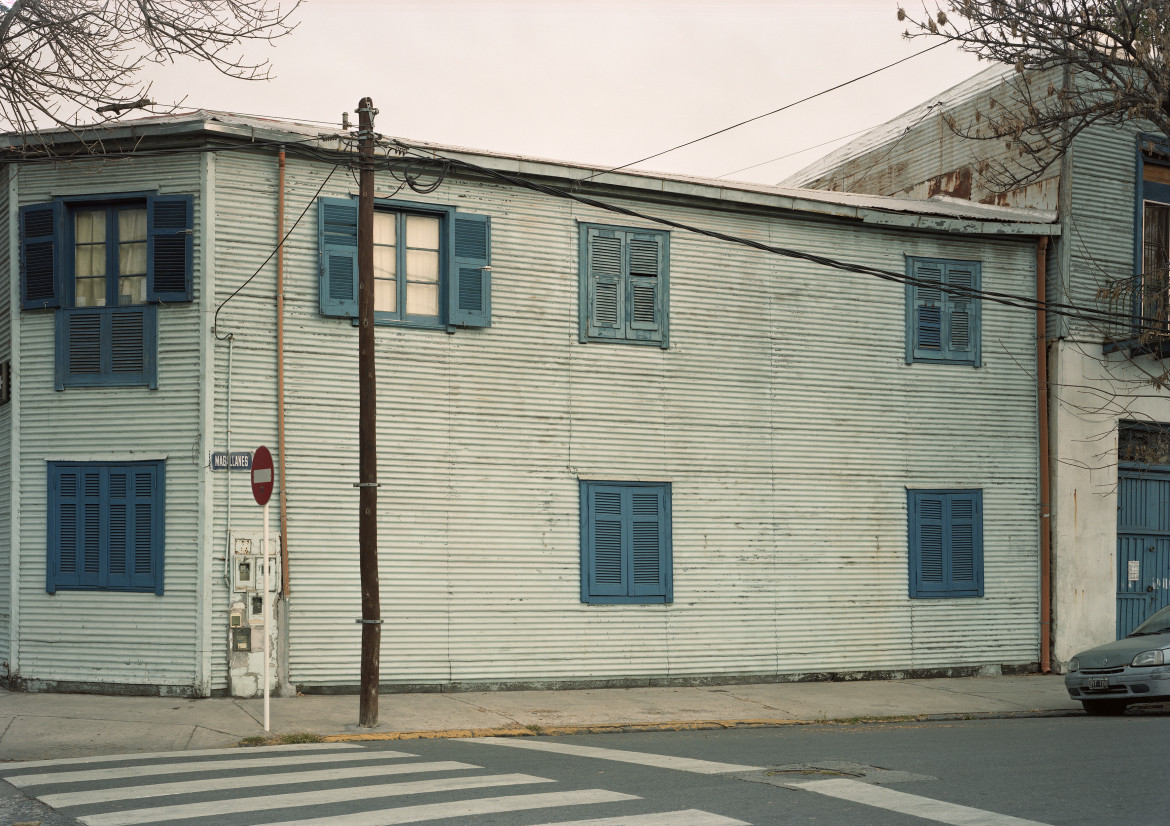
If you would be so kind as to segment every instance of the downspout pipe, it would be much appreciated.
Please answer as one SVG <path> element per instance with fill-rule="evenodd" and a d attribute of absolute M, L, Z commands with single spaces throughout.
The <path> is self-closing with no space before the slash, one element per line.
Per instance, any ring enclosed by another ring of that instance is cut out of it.
<path fill-rule="evenodd" d="M 286 597 L 290 594 L 287 535 L 287 490 L 285 428 L 284 347 L 284 297 L 283 293 L 284 259 L 283 247 L 285 232 L 284 226 L 286 153 L 283 145 L 278 151 L 278 178 L 276 284 L 277 327 L 276 332 L 277 366 L 277 418 L 278 440 L 279 511 L 281 586 L 281 593 Z"/>
<path fill-rule="evenodd" d="M 1046 301 L 1046 271 L 1048 236 L 1041 236 L 1038 240 L 1036 259 L 1036 290 L 1039 309 L 1036 316 L 1037 330 L 1037 377 L 1039 470 L 1040 596 L 1040 673 L 1051 673 L 1051 543 L 1050 462 L 1048 408 L 1048 373 L 1045 299 Z"/>

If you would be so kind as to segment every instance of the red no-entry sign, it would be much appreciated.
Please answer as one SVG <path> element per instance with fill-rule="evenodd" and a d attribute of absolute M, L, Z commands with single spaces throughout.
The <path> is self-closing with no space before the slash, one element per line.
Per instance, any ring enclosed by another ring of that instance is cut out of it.
<path fill-rule="evenodd" d="M 261 505 L 267 504 L 273 491 L 274 483 L 274 466 L 270 451 L 264 446 L 259 446 L 253 456 L 251 466 L 251 487 L 256 502 Z"/>

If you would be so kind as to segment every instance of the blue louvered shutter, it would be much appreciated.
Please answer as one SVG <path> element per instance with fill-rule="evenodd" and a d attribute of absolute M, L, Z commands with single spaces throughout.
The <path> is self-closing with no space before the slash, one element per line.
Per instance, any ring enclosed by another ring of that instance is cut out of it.
<path fill-rule="evenodd" d="M 320 313 L 327 316 L 357 318 L 358 310 L 357 222 L 358 207 L 356 199 L 319 198 L 318 202 L 320 262 L 319 297 Z"/>
<path fill-rule="evenodd" d="M 95 308 L 77 308 L 62 310 L 57 314 L 56 327 L 56 386 L 59 391 L 67 386 L 146 386 L 157 389 L 157 308 L 148 304 L 125 307 Z"/>
<path fill-rule="evenodd" d="M 58 586 L 76 586 L 80 584 L 81 524 L 81 482 L 79 469 L 49 464 L 49 506 L 46 591 L 54 594 Z"/>
<path fill-rule="evenodd" d="M 59 308 L 61 304 L 61 280 L 58 276 L 57 268 L 62 258 L 59 247 L 61 233 L 63 208 L 59 201 L 25 206 L 20 208 L 20 266 L 23 309 Z"/>
<path fill-rule="evenodd" d="M 943 342 L 944 295 L 941 287 L 943 280 L 943 269 L 940 264 L 932 262 L 914 262 L 912 276 L 919 283 L 911 284 L 911 308 L 912 314 L 909 333 L 912 338 L 912 360 L 938 360 L 945 357 Z"/>
<path fill-rule="evenodd" d="M 193 293 L 193 195 L 167 195 L 147 197 L 147 301 L 154 303 L 174 303 L 191 301 Z"/>
<path fill-rule="evenodd" d="M 948 495 L 948 510 L 949 558 L 947 590 L 952 596 L 983 596 L 982 566 L 981 491 L 954 492 Z"/>
<path fill-rule="evenodd" d="M 79 512 L 78 585 L 97 589 L 101 583 L 103 548 L 107 528 L 104 516 L 107 507 L 106 492 L 107 488 L 104 469 L 97 467 L 83 467 L 80 472 Z"/>
<path fill-rule="evenodd" d="M 626 337 L 633 340 L 660 341 L 662 334 L 665 254 L 662 234 L 629 232 L 627 236 L 628 263 L 627 322 Z"/>
<path fill-rule="evenodd" d="M 632 596 L 668 596 L 669 578 L 666 573 L 669 566 L 667 551 L 668 530 L 666 492 L 662 487 L 632 487 L 625 490 L 629 530 L 630 587 L 628 592 Z"/>
<path fill-rule="evenodd" d="M 946 558 L 947 534 L 946 526 L 947 494 L 918 491 L 911 491 L 910 512 L 910 573 L 912 581 L 912 596 L 942 596 L 948 591 L 948 582 Z"/>
<path fill-rule="evenodd" d="M 585 551 L 587 560 L 588 594 L 592 596 L 625 596 L 628 589 L 628 578 L 624 548 L 628 545 L 627 534 L 628 525 L 623 506 L 623 488 L 616 486 L 589 486 L 587 501 L 587 533 L 585 541 Z"/>
<path fill-rule="evenodd" d="M 946 284 L 957 289 L 946 294 L 946 336 L 944 343 L 946 359 L 956 361 L 975 361 L 978 336 L 978 316 L 979 302 L 964 292 L 977 289 L 977 274 L 975 268 L 969 265 L 948 264 L 946 268 Z"/>
<path fill-rule="evenodd" d="M 463 327 L 489 327 L 491 322 L 490 217 L 462 212 L 455 212 L 451 222 L 451 262 L 449 268 L 448 311 L 448 323 Z"/>
<path fill-rule="evenodd" d="M 152 590 L 159 595 L 163 595 L 162 554 L 164 544 L 163 533 L 163 504 L 162 497 L 164 464 L 160 462 L 147 465 L 134 465 L 128 474 L 127 503 L 128 536 L 127 545 L 127 569 L 130 587 L 136 590 Z"/>
<path fill-rule="evenodd" d="M 130 570 L 132 565 L 133 521 L 133 506 L 130 494 L 131 482 L 131 471 L 123 465 L 108 469 L 108 557 L 105 585 L 112 588 L 128 588 L 130 584 Z"/>
<path fill-rule="evenodd" d="M 625 233 L 610 229 L 591 228 L 587 230 L 586 277 L 587 329 L 589 337 L 620 339 L 624 337 L 627 317 L 626 302 L 626 290 Z"/>

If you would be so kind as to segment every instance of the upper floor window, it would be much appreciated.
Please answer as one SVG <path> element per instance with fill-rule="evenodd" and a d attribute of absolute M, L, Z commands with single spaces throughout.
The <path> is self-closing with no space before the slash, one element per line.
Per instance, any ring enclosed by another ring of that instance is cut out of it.
<path fill-rule="evenodd" d="M 1133 309 L 1143 320 L 1140 325 L 1142 331 L 1164 334 L 1170 331 L 1170 166 L 1154 162 L 1149 158 L 1143 158 L 1142 169 L 1140 238 L 1138 256 L 1141 269 L 1136 279 L 1138 296 Z"/>
<path fill-rule="evenodd" d="M 377 203 L 373 224 L 374 309 L 376 322 L 423 327 L 490 327 L 490 218 L 444 206 L 387 201 Z M 320 311 L 323 315 L 354 318 L 358 317 L 357 199 L 321 198 L 319 204 L 319 238 L 321 258 Z"/>
<path fill-rule="evenodd" d="M 669 234 L 661 231 L 614 227 L 582 223 L 580 227 L 580 255 L 579 338 L 580 342 L 613 341 L 654 345 L 664 348 L 668 346 L 668 311 Z"/>
<path fill-rule="evenodd" d="M 21 269 L 23 309 L 56 309 L 56 388 L 89 385 L 136 385 L 157 387 L 157 321 L 155 304 L 185 302 L 192 298 L 193 196 L 115 195 L 99 197 L 62 198 L 21 208 Z"/>
<path fill-rule="evenodd" d="M 907 257 L 907 273 L 910 279 L 906 289 L 906 362 L 932 362 L 980 366 L 980 301 L 971 293 L 980 289 L 980 262 L 930 259 Z"/>

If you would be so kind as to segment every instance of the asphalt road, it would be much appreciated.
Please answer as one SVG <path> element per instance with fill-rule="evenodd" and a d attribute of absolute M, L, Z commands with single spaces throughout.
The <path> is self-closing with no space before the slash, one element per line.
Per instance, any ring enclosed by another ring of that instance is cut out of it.
<path fill-rule="evenodd" d="M 950 823 L 978 826 L 1165 824 L 1170 821 L 1165 791 L 1170 787 L 1170 715 L 1129 715 L 1119 718 L 1057 717 L 1021 719 L 787 727 L 766 729 L 465 740 L 407 741 L 98 758 L 1 765 L 0 823 L 41 820 L 44 826 L 120 826 L 134 822 L 231 826 L 298 823 L 385 826 L 392 823 L 611 826 L 731 826 L 735 824 L 897 824 Z"/>

